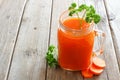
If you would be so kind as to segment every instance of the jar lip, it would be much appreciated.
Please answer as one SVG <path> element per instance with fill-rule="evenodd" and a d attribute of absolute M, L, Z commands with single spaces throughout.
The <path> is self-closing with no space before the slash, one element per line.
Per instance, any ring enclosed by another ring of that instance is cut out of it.
<path fill-rule="evenodd" d="M 60 16 L 59 18 L 59 22 L 62 27 L 62 28 L 72 31 L 81 32 L 83 29 L 82 29 L 78 30 L 79 29 L 73 29 L 66 26 L 62 23 L 62 17 L 64 14 L 69 12 L 69 10 L 65 10 Z M 90 26 L 93 26 L 94 24 L 94 22 L 92 22 L 91 21 Z M 86 28 L 83 28 L 85 29 L 86 29 L 86 30 L 90 28 L 90 27 Z M 68 14 L 68 16 L 69 16 L 69 15 Z M 71 16 L 71 18 L 72 18 L 72 17 Z"/>

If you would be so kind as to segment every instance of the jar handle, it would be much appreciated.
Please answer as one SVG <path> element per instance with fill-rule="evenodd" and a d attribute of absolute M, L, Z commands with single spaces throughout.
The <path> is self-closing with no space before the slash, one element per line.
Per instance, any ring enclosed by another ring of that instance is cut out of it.
<path fill-rule="evenodd" d="M 95 35 L 94 46 L 93 52 L 93 56 L 98 56 L 102 54 L 103 54 L 103 50 L 104 44 L 105 40 L 104 42 L 105 38 L 105 33 L 103 31 L 99 30 L 94 30 Z"/>

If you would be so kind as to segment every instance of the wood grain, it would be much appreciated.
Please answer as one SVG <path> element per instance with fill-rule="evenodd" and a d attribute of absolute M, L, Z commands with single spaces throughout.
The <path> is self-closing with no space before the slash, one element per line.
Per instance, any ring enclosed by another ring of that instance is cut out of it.
<path fill-rule="evenodd" d="M 56 45 L 57 48 L 57 32 L 57 31 L 59 23 L 59 17 L 63 11 L 67 10 L 69 5 L 73 2 L 79 3 L 78 2 L 77 0 L 54 0 L 53 5 L 52 19 L 51 28 L 50 45 L 51 44 L 52 44 Z M 83 80 L 83 77 L 82 77 L 80 72 L 72 72 L 64 70 L 60 68 L 55 69 L 53 68 L 49 68 L 48 66 L 47 75 L 47 80 Z"/>
<path fill-rule="evenodd" d="M 107 15 L 106 10 L 106 8 L 104 4 L 103 0 L 95 1 L 97 0 L 92 1 L 94 0 L 88 0 L 90 1 L 86 0 L 85 0 L 87 4 L 93 4 L 95 7 L 97 11 L 101 16 L 102 20 L 101 21 L 97 26 L 97 28 L 103 30 L 105 32 L 106 36 L 105 44 L 103 45 L 105 45 L 104 48 L 104 55 L 103 55 L 106 62 L 106 66 L 107 65 L 105 69 L 105 70 L 102 75 L 98 76 L 97 76 L 93 79 L 98 80 L 103 80 L 101 79 L 110 80 L 118 80 L 120 79 L 119 76 L 120 76 L 119 69 L 117 61 L 115 52 L 113 44 L 112 37 L 109 24 Z"/>
<path fill-rule="evenodd" d="M 83 1 L 79 0 L 79 4 L 85 3 L 89 5 L 91 4 L 94 5 L 98 13 L 102 16 L 102 20 L 101 21 L 97 26 L 97 28 L 103 30 L 106 34 L 106 38 L 104 50 L 104 55 L 102 57 L 105 59 L 107 66 L 104 71 L 100 76 L 96 76 L 90 79 L 85 79 L 84 77 L 84 80 L 104 80 L 102 79 L 107 80 L 115 80 L 119 79 L 119 70 L 117 62 L 114 48 L 112 38 L 110 29 L 108 19 L 106 12 L 106 11 L 103 0 L 95 1 L 97 0 L 85 0 Z M 76 73 L 72 72 L 67 73 L 67 72 L 63 70 L 62 72 L 61 69 L 50 69 L 48 66 L 48 71 L 46 72 L 48 72 L 47 76 L 47 80 L 67 80 L 65 79 L 74 80 L 79 80 L 83 79 L 81 75 L 78 75 L 77 71 Z M 57 34 L 57 27 L 56 29 L 57 24 L 59 24 L 58 22 L 54 23 L 56 22 L 53 22 L 51 28 L 51 37 L 50 41 L 52 45 L 53 44 L 57 45 L 57 39 L 55 39 L 55 35 Z M 58 14 L 56 13 L 59 12 L 58 10 L 60 9 L 58 7 L 57 10 L 56 9 L 55 7 L 54 9 L 54 5 L 56 7 L 54 4 L 56 3 L 54 1 L 53 7 L 53 13 L 54 17 L 53 17 L 52 21 L 56 21 L 57 20 L 53 18 L 55 17 L 54 13 Z M 56 12 L 54 12 L 54 10 L 56 11 L 58 11 Z M 60 15 L 56 15 L 57 17 Z M 64 7 L 63 9 L 65 10 Z M 58 4 L 56 5 L 58 6 Z M 73 76 L 75 77 L 72 77 Z"/>
<path fill-rule="evenodd" d="M 5 80 L 7 77 L 7 75 L 9 71 L 9 67 L 11 60 L 14 47 L 17 36 L 18 31 L 22 15 L 26 1 L 27 0 L 0 0 L 0 63 L 1 61 L 0 66 L 0 80 Z"/>
<path fill-rule="evenodd" d="M 36 0 L 0 0 L 0 62 L 1 60 L 0 69 L 0 80 L 120 80 L 120 27 L 119 29 L 120 22 L 120 9 L 119 0 L 88 0 Z M 57 31 L 59 23 L 59 17 L 60 15 L 63 11 L 68 9 L 68 6 L 73 2 L 75 2 L 79 4 L 85 3 L 89 5 L 91 4 L 95 7 L 97 11 L 101 16 L 102 19 L 100 23 L 96 25 L 97 29 L 103 30 L 105 32 L 106 36 L 105 44 L 104 49 L 104 53 L 102 57 L 106 62 L 106 67 L 104 71 L 101 75 L 97 76 L 94 76 L 94 77 L 90 79 L 84 78 L 82 77 L 80 72 L 79 71 L 73 72 L 67 71 L 60 68 L 51 68 L 46 65 L 45 57 L 48 47 L 48 45 L 52 44 L 57 46 Z M 25 6 L 26 2 L 28 4 Z"/>
<path fill-rule="evenodd" d="M 120 72 L 120 26 L 119 28 L 120 24 L 120 6 L 119 2 L 120 2 L 119 0 L 116 0 L 112 1 L 106 0 L 105 3 L 107 10 L 108 15 L 110 22 L 109 23 L 111 30 L 112 37 L 113 37 L 114 45 L 116 52 L 116 56 L 118 61 L 119 69 Z"/>
<path fill-rule="evenodd" d="M 106 11 L 105 11 L 105 8 L 103 4 L 102 0 L 101 1 L 96 1 L 96 0 L 84 0 L 84 2 L 83 1 L 79 0 L 79 4 L 82 4 L 84 3 L 87 4 L 88 6 L 93 5 L 95 7 L 96 11 L 101 17 L 107 18 L 106 16 L 103 16 L 103 15 L 106 15 Z M 108 78 L 107 78 L 107 73 L 106 73 L 106 70 L 103 71 L 103 73 L 100 75 L 99 76 L 95 76 L 92 78 L 91 79 L 84 78 L 84 80 L 108 80 Z M 95 25 L 95 27 L 97 29 L 105 31 L 100 26 L 101 24 L 102 26 L 106 26 L 106 24 L 104 22 L 100 22 L 99 24 Z M 103 9 L 103 10 L 101 10 L 101 12 L 99 12 L 100 9 L 98 8 L 100 6 L 101 9 Z M 104 56 L 102 55 L 102 56 L 99 56 L 104 59 Z M 96 46 L 100 46 L 97 43 Z M 101 13 L 101 12 L 103 12 Z M 101 6 L 100 5 L 101 5 Z M 98 41 L 99 42 L 99 41 Z"/>
<path fill-rule="evenodd" d="M 45 56 L 47 51 L 49 36 L 50 21 L 51 13 L 52 0 L 47 0 L 49 1 L 43 0 L 28 0 L 24 13 L 23 17 L 19 34 L 17 43 L 16 44 L 15 51 L 13 57 L 13 59 L 9 75 L 8 80 L 45 80 L 46 69 L 46 65 Z"/>

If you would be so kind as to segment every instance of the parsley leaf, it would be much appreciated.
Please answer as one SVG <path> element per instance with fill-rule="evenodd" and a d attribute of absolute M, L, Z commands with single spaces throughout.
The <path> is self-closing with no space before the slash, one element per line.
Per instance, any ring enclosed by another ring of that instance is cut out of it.
<path fill-rule="evenodd" d="M 72 3 L 71 6 L 75 8 L 77 6 L 76 3 Z"/>
<path fill-rule="evenodd" d="M 76 10 L 71 10 L 69 14 L 69 16 L 72 16 L 75 12 L 76 14 Z"/>
<path fill-rule="evenodd" d="M 80 5 L 78 9 L 80 12 L 85 9 L 88 10 L 88 6 L 85 4 L 81 4 L 83 5 Z"/>
<path fill-rule="evenodd" d="M 70 11 L 69 14 L 69 16 L 73 16 L 73 14 L 76 14 L 78 17 L 79 19 L 80 17 L 78 14 L 78 13 L 83 11 L 84 9 L 85 11 L 85 13 L 83 15 L 83 19 L 87 20 L 86 21 L 86 22 L 91 23 L 92 21 L 96 24 L 99 23 L 99 22 L 101 19 L 100 15 L 96 14 L 96 13 L 95 9 L 92 5 L 88 6 L 85 4 L 80 5 L 77 9 L 76 7 L 77 7 L 76 3 L 72 3 L 68 10 Z M 81 22 L 80 21 L 80 23 L 81 23 Z"/>
<path fill-rule="evenodd" d="M 94 17 L 94 21 L 96 24 L 99 23 L 99 22 L 101 18 L 98 14 L 96 14 L 92 17 Z"/>
<path fill-rule="evenodd" d="M 70 7 L 69 6 L 68 10 L 75 9 L 77 5 L 75 4 L 77 3 L 72 3 Z"/>
<path fill-rule="evenodd" d="M 49 45 L 48 51 L 46 55 L 46 60 L 49 66 L 52 67 L 57 67 L 58 65 L 57 56 L 57 52 L 55 46 L 51 45 L 50 47 Z"/>

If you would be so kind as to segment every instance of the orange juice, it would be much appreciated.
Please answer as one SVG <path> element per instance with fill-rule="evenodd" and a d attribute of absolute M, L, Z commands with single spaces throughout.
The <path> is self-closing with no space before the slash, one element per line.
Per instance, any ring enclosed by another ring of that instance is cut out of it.
<path fill-rule="evenodd" d="M 62 23 L 62 27 L 58 29 L 58 60 L 61 67 L 68 70 L 82 70 L 88 68 L 91 62 L 92 53 L 94 42 L 94 36 L 95 38 L 94 31 L 92 30 L 88 30 L 90 26 L 90 24 L 85 21 L 81 19 L 75 18 L 71 18 L 64 20 Z M 73 32 L 76 31 L 77 31 L 77 33 Z M 71 30 L 71 31 L 68 30 L 72 29 Z"/>

